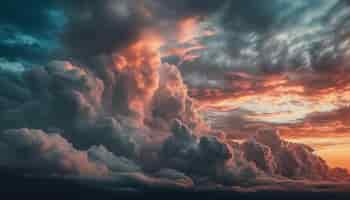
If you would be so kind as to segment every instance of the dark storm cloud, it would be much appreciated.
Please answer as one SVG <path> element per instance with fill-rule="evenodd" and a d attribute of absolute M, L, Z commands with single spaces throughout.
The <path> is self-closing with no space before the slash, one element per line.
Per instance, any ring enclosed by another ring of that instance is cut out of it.
<path fill-rule="evenodd" d="M 163 6 L 159 5 L 157 1 L 116 0 L 103 0 L 99 1 L 79 0 L 77 1 L 62 1 L 61 4 L 64 8 L 68 18 L 68 22 L 63 39 L 64 42 L 72 54 L 83 57 L 94 56 L 104 54 L 110 54 L 138 39 L 138 38 L 146 28 L 151 28 L 159 25 L 160 18 L 158 17 L 155 9 L 163 10 Z"/>
<path fill-rule="evenodd" d="M 166 1 L 156 0 L 157 4 L 162 6 L 161 12 L 165 15 L 172 16 L 176 18 L 187 16 L 201 16 L 206 17 L 217 14 L 217 12 L 221 12 L 224 17 L 220 20 L 220 24 L 224 25 L 228 28 L 234 28 L 229 26 L 235 25 L 235 23 L 239 23 L 244 26 L 239 27 L 244 29 L 247 27 L 261 29 L 265 29 L 269 27 L 275 20 L 276 15 L 274 12 L 275 9 L 280 9 L 285 5 L 281 3 L 277 5 L 273 1 L 271 4 L 257 0 L 239 0 L 233 1 L 223 0 L 219 1 L 207 0 L 190 0 L 170 1 Z"/>
<path fill-rule="evenodd" d="M 172 1 L 147 0 L 143 1 L 129 0 L 106 0 L 96 1 L 80 0 L 78 1 L 62 1 L 61 3 L 67 12 L 68 19 L 68 25 L 63 38 L 66 45 L 71 52 L 76 55 L 85 57 L 90 56 L 94 56 L 102 54 L 110 54 L 136 40 L 146 28 L 159 28 L 164 22 L 167 24 L 166 29 L 173 29 L 177 20 L 189 16 L 203 15 L 204 16 L 220 7 L 223 3 L 216 3 L 212 1 L 176 1 L 176 3 Z"/>
<path fill-rule="evenodd" d="M 58 40 L 58 34 L 64 23 L 64 17 L 60 10 L 56 5 L 53 0 L 43 1 L 36 0 L 22 1 L 11 1 L 5 0 L 2 4 L 0 11 L 0 57 L 5 59 L 14 60 L 27 64 L 42 64 L 48 62 L 52 50 L 59 47 Z"/>
<path fill-rule="evenodd" d="M 5 44 L 0 42 L 0 45 L 1 57 L 9 60 L 18 61 L 23 61 L 33 63 L 41 63 L 46 62 L 49 56 L 46 51 L 48 50 L 44 48 L 42 48 L 37 44 Z"/>
<path fill-rule="evenodd" d="M 216 11 L 224 6 L 228 1 L 226 0 L 219 1 L 203 0 L 180 0 L 175 2 L 175 1 L 150 0 L 147 2 L 149 2 L 154 6 L 159 6 L 154 8 L 161 8 L 157 10 L 157 12 L 169 17 L 179 18 L 183 17 L 194 16 L 198 15 L 207 16 L 215 11 Z"/>
<path fill-rule="evenodd" d="M 51 0 L 44 1 L 38 0 L 30 0 L 26 1 L 14 0 L 4 0 L 0 9 L 0 24 L 4 25 L 8 25 L 17 27 L 20 31 L 27 32 L 33 34 L 38 34 L 38 32 L 44 33 L 44 31 L 52 31 L 53 28 L 55 28 L 51 20 L 48 16 L 49 9 L 53 7 L 53 1 Z"/>
<path fill-rule="evenodd" d="M 162 26 L 166 29 L 171 29 L 179 19 L 192 16 L 208 17 L 215 14 L 219 11 L 224 10 L 224 18 L 220 20 L 220 24 L 232 29 L 231 25 L 235 24 L 236 22 L 248 24 L 256 28 L 264 28 L 273 21 L 273 17 L 271 13 L 270 7 L 260 1 L 253 0 L 245 1 L 241 0 L 232 2 L 228 1 L 212 1 L 208 0 L 204 1 L 194 0 L 187 1 L 183 0 L 174 2 L 174 1 L 147 0 L 143 1 L 108 0 L 95 1 L 80 0 L 75 2 L 67 1 L 61 1 L 68 14 L 69 21 L 64 38 L 65 43 L 70 50 L 80 56 L 91 56 L 110 53 L 127 44 L 135 40 L 145 28 Z M 163 24 L 167 24 L 166 28 Z"/>

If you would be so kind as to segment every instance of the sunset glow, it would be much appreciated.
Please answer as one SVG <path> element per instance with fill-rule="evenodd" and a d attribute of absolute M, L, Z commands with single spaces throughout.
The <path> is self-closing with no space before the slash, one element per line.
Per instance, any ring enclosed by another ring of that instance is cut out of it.
<path fill-rule="evenodd" d="M 202 112 L 206 113 L 210 113 L 210 120 L 219 120 L 228 116 L 230 112 L 234 112 L 240 110 L 242 119 L 246 120 L 247 124 L 259 124 L 257 127 L 267 126 L 276 128 L 280 130 L 283 137 L 291 141 L 307 144 L 315 148 L 317 154 L 321 155 L 333 166 L 339 165 L 349 168 L 350 161 L 345 154 L 350 150 L 350 143 L 346 142 L 350 133 L 350 125 L 348 121 L 349 114 L 348 107 L 350 104 L 350 82 L 347 77 L 340 74 L 332 77 L 315 76 L 311 74 L 307 75 L 290 74 L 285 76 L 277 76 L 267 77 L 253 76 L 240 73 L 235 73 L 226 75 L 227 82 L 224 89 L 191 90 L 194 98 L 198 99 Z M 327 81 L 327 84 L 317 88 L 313 86 L 311 80 L 318 81 Z M 328 141 L 330 145 L 324 143 Z"/>
<path fill-rule="evenodd" d="M 0 172 L 2 185 L 10 184 L 18 192 L 21 177 L 26 188 L 35 179 L 41 188 L 47 182 L 57 187 L 61 181 L 76 185 L 68 191 L 80 190 L 86 186 L 106 194 L 123 193 L 147 194 L 159 191 L 182 194 L 207 192 L 239 194 L 252 193 L 260 194 L 295 193 L 350 192 L 350 0 L 172 0 L 83 0 L 65 1 L 12 0 L 4 3 L 0 10 Z"/>

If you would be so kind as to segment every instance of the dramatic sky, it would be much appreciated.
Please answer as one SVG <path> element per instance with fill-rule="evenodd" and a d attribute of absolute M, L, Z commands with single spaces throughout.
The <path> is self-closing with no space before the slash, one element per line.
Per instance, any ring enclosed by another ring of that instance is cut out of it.
<path fill-rule="evenodd" d="M 350 79 L 347 74 L 350 70 L 350 2 L 346 0 L 175 0 L 76 0 L 72 1 L 64 0 L 5 0 L 0 9 L 0 167 L 31 169 L 35 173 L 67 175 L 80 178 L 93 177 L 109 187 L 154 187 L 183 188 L 221 186 L 243 191 L 272 189 L 302 190 L 320 188 L 344 190 L 349 179 L 350 161 Z"/>

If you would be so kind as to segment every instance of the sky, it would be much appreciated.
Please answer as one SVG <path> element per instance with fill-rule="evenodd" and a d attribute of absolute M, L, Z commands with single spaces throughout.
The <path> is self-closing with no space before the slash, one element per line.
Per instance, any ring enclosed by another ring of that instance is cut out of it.
<path fill-rule="evenodd" d="M 115 181 L 113 187 L 137 186 L 176 188 L 221 187 L 245 191 L 277 189 L 292 190 L 326 188 L 330 190 L 349 190 L 350 150 L 350 80 L 348 76 L 350 59 L 350 5 L 348 0 L 271 0 L 267 3 L 259 0 L 216 1 L 212 0 L 106 0 L 96 1 L 82 0 L 72 1 L 6 0 L 0 8 L 0 167 L 33 169 L 33 173 L 97 179 L 97 184 L 108 185 Z"/>
<path fill-rule="evenodd" d="M 193 97 L 200 99 L 204 113 L 213 127 L 222 129 L 228 132 L 232 132 L 231 137 L 240 139 L 260 127 L 277 127 L 285 138 L 305 142 L 312 146 L 332 164 L 342 163 L 344 167 L 350 168 L 350 161 L 346 155 L 349 149 L 348 144 L 344 144 L 348 139 L 347 111 L 349 106 L 349 101 L 347 73 L 347 66 L 349 54 L 348 26 L 349 18 L 347 2 L 343 1 L 307 1 L 273 1 L 271 8 L 261 8 L 263 12 L 268 12 L 270 19 L 266 29 L 250 28 L 246 30 L 237 29 L 228 31 L 224 29 L 223 33 L 219 33 L 216 41 L 208 41 L 208 50 L 203 55 L 203 62 L 210 62 L 208 68 L 212 69 L 212 65 L 220 67 L 219 75 L 208 75 L 210 82 L 198 80 L 204 78 L 194 69 L 197 79 L 187 78 L 193 82 Z M 222 37 L 228 37 L 229 42 L 225 41 Z M 277 9 L 280 5 L 284 9 Z M 272 9 L 267 11 L 262 9 Z M 329 140 L 333 142 L 324 142 Z"/>

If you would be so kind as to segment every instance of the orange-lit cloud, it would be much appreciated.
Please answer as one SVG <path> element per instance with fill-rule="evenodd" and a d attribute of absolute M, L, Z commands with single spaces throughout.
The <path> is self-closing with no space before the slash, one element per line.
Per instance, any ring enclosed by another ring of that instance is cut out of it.
<path fill-rule="evenodd" d="M 237 109 L 247 110 L 256 113 L 246 117 L 250 120 L 274 123 L 293 123 L 306 118 L 309 114 L 318 113 L 330 112 L 341 108 L 350 104 L 350 80 L 345 81 L 346 77 L 342 77 L 336 76 L 332 77 L 318 76 L 304 76 L 294 78 L 295 74 L 264 76 L 256 76 L 239 73 L 226 74 L 226 84 L 224 88 L 204 89 L 195 89 L 191 91 L 191 95 L 199 100 L 204 110 L 208 109 L 225 110 L 225 111 Z M 323 83 L 318 86 L 317 82 Z"/>
<path fill-rule="evenodd" d="M 200 21 L 201 21 L 200 17 L 190 17 L 182 20 L 177 23 L 177 41 L 180 43 L 197 43 L 196 39 L 203 37 L 207 37 L 212 36 L 216 34 L 215 30 L 208 29 L 203 29 L 203 27 L 201 27 Z"/>
<path fill-rule="evenodd" d="M 201 17 L 194 17 L 188 17 L 181 20 L 176 23 L 176 32 L 173 39 L 176 43 L 174 45 L 170 45 L 166 50 L 162 52 L 162 56 L 165 57 L 172 56 L 176 56 L 180 58 L 180 64 L 187 62 L 192 62 L 200 57 L 200 51 L 208 48 L 199 41 L 203 38 L 213 36 L 216 34 L 215 30 L 209 29 L 208 27 L 204 27 L 201 23 Z"/>
<path fill-rule="evenodd" d="M 151 32 L 145 32 L 140 38 L 139 40 L 114 55 L 114 62 L 115 70 L 122 76 L 128 77 L 126 78 L 120 78 L 123 83 L 119 83 L 124 86 L 125 96 L 122 98 L 128 98 L 123 102 L 128 102 L 128 106 L 129 110 L 137 113 L 142 119 L 147 111 L 146 109 L 152 97 L 158 86 L 159 78 L 158 69 L 161 64 L 160 46 L 161 47 L 163 43 L 162 38 L 157 33 Z"/>

